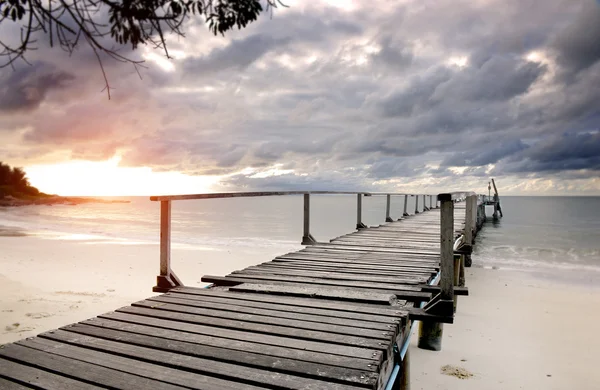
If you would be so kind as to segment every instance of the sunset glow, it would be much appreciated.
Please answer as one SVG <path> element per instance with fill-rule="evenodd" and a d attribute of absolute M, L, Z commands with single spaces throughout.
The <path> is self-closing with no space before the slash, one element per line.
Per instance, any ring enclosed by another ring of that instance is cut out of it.
<path fill-rule="evenodd" d="M 44 192 L 66 196 L 141 196 L 167 194 L 200 193 L 210 191 L 210 187 L 220 178 L 213 176 L 190 176 L 177 172 L 155 172 L 149 167 L 119 167 L 119 158 L 115 157 L 109 160 L 96 162 L 86 161 L 76 161 L 47 165 L 38 165 L 27 167 L 27 173 L 32 185 Z"/>

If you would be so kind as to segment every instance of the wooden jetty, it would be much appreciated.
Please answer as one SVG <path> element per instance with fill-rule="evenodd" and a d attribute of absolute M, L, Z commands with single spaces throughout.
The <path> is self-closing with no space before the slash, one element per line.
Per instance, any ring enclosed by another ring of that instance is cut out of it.
<path fill-rule="evenodd" d="M 161 204 L 161 236 L 160 273 L 154 290 L 164 293 L 105 314 L 24 340 L 2 346 L 0 350 L 0 389 L 9 389 L 260 389 L 408 389 L 410 385 L 408 346 L 412 327 L 417 320 L 422 323 L 418 346 L 431 349 L 441 348 L 442 323 L 452 323 L 458 295 L 468 295 L 464 283 L 464 267 L 485 211 L 484 198 L 470 192 L 423 195 L 352 193 L 357 197 L 357 231 L 326 242 L 319 242 L 310 234 L 310 197 L 328 192 L 263 192 L 151 197 Z M 304 199 L 304 249 L 224 276 L 204 276 L 201 280 L 212 284 L 209 288 L 184 287 L 170 267 L 171 203 L 175 200 L 274 195 L 302 195 Z M 362 221 L 362 200 L 364 196 L 387 196 L 385 224 L 368 228 Z M 403 218 L 395 221 L 389 216 L 391 196 L 404 196 Z M 409 195 L 422 200 L 421 208 L 417 205 L 412 216 L 407 209 Z"/>

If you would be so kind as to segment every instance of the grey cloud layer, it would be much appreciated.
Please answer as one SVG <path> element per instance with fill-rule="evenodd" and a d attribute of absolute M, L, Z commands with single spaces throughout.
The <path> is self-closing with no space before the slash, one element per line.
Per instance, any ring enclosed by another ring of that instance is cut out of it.
<path fill-rule="evenodd" d="M 418 1 L 395 7 L 389 2 L 365 2 L 352 12 L 305 3 L 263 19 L 244 30 L 233 32 L 227 39 L 211 37 L 203 28 L 193 29 L 185 40 L 173 44 L 187 56 L 173 62 L 175 70 L 168 73 L 152 62 L 140 81 L 132 67 L 112 63 L 108 71 L 115 90 L 110 103 L 99 91 L 102 87 L 101 75 L 88 55 L 75 55 L 71 60 L 39 58 L 34 68 L 0 71 L 0 134 L 21 134 L 21 140 L 29 149 L 22 161 L 41 159 L 49 150 L 64 149 L 75 157 L 104 158 L 118 152 L 123 156 L 122 165 L 149 165 L 158 170 L 178 169 L 193 174 L 234 174 L 222 181 L 223 188 L 242 188 L 318 186 L 366 188 L 417 181 L 425 177 L 481 177 L 490 174 L 523 177 L 556 177 L 562 180 L 598 176 L 600 153 L 599 128 L 600 104 L 600 8 L 594 0 L 515 1 Z M 246 167 L 269 168 L 277 163 L 295 172 L 261 179 L 238 173 Z M 465 68 L 450 64 L 450 58 L 468 57 Z M 542 63 L 524 59 L 532 50 L 542 54 Z M 452 167 L 466 167 L 460 173 Z"/>

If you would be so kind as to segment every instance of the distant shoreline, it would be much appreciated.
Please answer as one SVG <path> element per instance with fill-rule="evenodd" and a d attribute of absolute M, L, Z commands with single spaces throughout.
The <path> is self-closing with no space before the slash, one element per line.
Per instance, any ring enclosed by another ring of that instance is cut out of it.
<path fill-rule="evenodd" d="M 89 203 L 132 203 L 128 200 L 111 200 L 87 197 L 74 197 L 52 196 L 47 196 L 31 198 L 17 198 L 10 196 L 0 198 L 0 207 L 16 207 L 34 205 L 45 205 L 49 206 L 56 205 L 77 205 Z"/>

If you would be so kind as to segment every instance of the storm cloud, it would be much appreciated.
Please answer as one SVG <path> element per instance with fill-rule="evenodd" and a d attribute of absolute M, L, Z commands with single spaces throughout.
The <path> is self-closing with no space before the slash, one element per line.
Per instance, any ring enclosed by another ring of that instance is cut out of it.
<path fill-rule="evenodd" d="M 192 175 L 219 175 L 218 189 L 355 189 L 376 190 L 447 189 L 459 183 L 472 187 L 486 185 L 485 176 L 493 175 L 515 192 L 551 181 L 556 188 L 581 188 L 582 193 L 600 193 L 598 178 L 600 170 L 600 7 L 595 0 L 454 1 L 443 0 L 419 2 L 358 1 L 349 6 L 334 6 L 329 2 L 294 2 L 242 30 L 231 31 L 226 38 L 212 36 L 199 21 L 191 22 L 185 40 L 169 40 L 174 60 L 163 60 L 159 51 L 144 49 L 138 54 L 147 60 L 148 69 L 141 69 L 142 80 L 130 64 L 106 63 L 114 99 L 106 100 L 102 76 L 95 60 L 84 48 L 67 59 L 58 51 L 31 52 L 33 66 L 19 65 L 16 70 L 0 69 L 0 152 L 10 156 L 18 166 L 44 162 L 57 153 L 72 158 L 96 160 L 119 156 L 123 166 L 148 166 L 157 171 L 175 170 Z"/>

